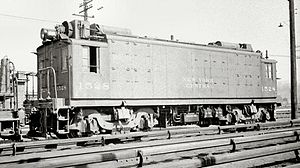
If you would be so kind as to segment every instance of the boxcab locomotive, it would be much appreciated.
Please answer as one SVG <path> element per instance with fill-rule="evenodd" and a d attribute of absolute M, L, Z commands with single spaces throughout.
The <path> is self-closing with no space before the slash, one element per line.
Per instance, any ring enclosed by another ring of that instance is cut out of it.
<path fill-rule="evenodd" d="M 91 134 L 108 133 L 119 131 L 146 130 L 157 124 L 161 126 L 190 124 L 195 123 L 202 125 L 219 124 L 232 124 L 240 122 L 249 122 L 271 120 L 275 119 L 274 111 L 276 104 L 277 89 L 276 78 L 276 61 L 262 58 L 262 52 L 254 52 L 250 44 L 240 44 L 226 43 L 220 41 L 206 45 L 138 36 L 132 35 L 129 29 L 120 28 L 91 24 L 87 21 L 76 20 L 69 22 L 65 21 L 54 29 L 41 29 L 42 45 L 37 48 L 38 80 L 39 99 L 34 101 L 26 100 L 27 112 L 31 114 L 30 133 L 45 135 L 50 131 L 61 137 L 71 137 L 86 136 Z"/>

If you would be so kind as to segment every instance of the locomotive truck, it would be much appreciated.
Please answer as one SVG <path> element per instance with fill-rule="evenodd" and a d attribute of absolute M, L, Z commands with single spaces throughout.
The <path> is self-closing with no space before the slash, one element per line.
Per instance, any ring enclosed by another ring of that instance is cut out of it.
<path fill-rule="evenodd" d="M 229 124 L 255 122 L 275 119 L 274 111 L 277 101 L 276 60 L 264 58 L 260 51 L 254 51 L 250 44 L 241 43 L 237 44 L 218 41 L 207 45 L 139 36 L 133 35 L 129 29 L 92 24 L 87 21 L 75 20 L 70 22 L 66 21 L 52 29 L 41 29 L 42 45 L 37 48 L 38 91 L 39 100 L 25 100 L 26 111 L 31 114 L 30 133 L 34 134 L 45 135 L 50 132 L 55 134 L 59 137 L 74 137 L 122 131 L 146 130 L 156 125 L 164 127 L 171 125 L 197 124 L 205 126 L 212 124 Z"/>

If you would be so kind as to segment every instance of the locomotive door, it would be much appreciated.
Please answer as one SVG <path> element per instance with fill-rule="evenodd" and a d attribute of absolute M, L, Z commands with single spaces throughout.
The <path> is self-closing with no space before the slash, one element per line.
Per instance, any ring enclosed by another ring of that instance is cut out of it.
<path fill-rule="evenodd" d="M 261 71 L 262 83 L 262 96 L 265 97 L 276 97 L 276 91 L 277 93 L 276 87 L 277 89 L 276 72 L 276 61 L 268 60 L 263 60 L 262 63 Z"/>

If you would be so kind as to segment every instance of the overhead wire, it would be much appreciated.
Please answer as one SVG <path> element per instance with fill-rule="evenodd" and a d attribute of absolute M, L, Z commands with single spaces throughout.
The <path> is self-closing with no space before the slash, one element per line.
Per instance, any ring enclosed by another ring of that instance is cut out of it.
<path fill-rule="evenodd" d="M 37 18 L 29 17 L 20 16 L 8 14 L 2 13 L 0 13 L 0 16 L 12 17 L 13 18 L 22 19 L 31 20 L 44 22 L 57 23 L 61 23 L 56 21 L 50 20 Z M 275 57 L 281 57 L 288 58 L 291 56 L 285 55 L 269 55 Z M 296 46 L 297 49 L 295 50 L 300 51 L 300 45 Z M 300 59 L 300 56 L 297 56 L 297 59 Z"/>
<path fill-rule="evenodd" d="M 7 14 L 3 13 L 0 13 L 0 16 L 12 17 L 13 18 L 22 19 L 31 20 L 44 22 L 57 23 L 61 23 L 59 22 L 50 20 L 37 18 L 29 17 L 20 16 Z"/>

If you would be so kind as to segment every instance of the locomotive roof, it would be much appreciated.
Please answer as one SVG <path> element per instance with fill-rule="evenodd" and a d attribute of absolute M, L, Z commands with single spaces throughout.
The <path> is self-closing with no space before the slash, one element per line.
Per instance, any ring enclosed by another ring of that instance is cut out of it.
<path fill-rule="evenodd" d="M 107 35 L 107 39 L 119 39 L 117 40 L 133 39 L 133 41 L 139 41 L 148 40 L 158 42 L 158 43 L 161 42 L 165 44 L 167 43 L 176 45 L 189 45 L 197 47 L 208 47 L 214 49 L 224 49 L 228 50 L 237 51 L 249 52 L 254 53 L 253 49 L 252 48 L 250 44 L 239 44 L 226 42 L 218 41 L 214 43 L 209 43 L 208 45 L 204 44 L 196 43 L 192 42 L 188 42 L 176 40 L 171 40 L 156 38 L 144 36 L 125 35 L 113 34 L 111 35 Z M 249 45 L 251 48 L 249 49 L 245 49 L 239 48 L 239 45 Z"/>
<path fill-rule="evenodd" d="M 261 55 L 261 52 L 254 52 L 250 44 L 240 43 L 231 43 L 219 41 L 213 43 L 203 44 L 173 40 L 173 35 L 171 40 L 150 37 L 144 36 L 140 36 L 132 35 L 130 29 L 116 27 L 106 26 L 95 24 L 91 24 L 86 21 L 74 20 L 70 22 L 65 21 L 61 26 L 56 26 L 56 30 L 44 29 L 41 30 L 41 37 L 43 40 L 43 45 L 39 46 L 37 49 L 41 48 L 40 47 L 49 45 L 57 41 L 62 41 L 68 43 L 86 43 L 86 44 L 98 42 L 103 42 L 107 43 L 108 40 L 118 39 L 119 40 L 126 40 L 134 42 L 137 41 L 145 43 L 160 43 L 164 45 L 170 45 L 186 47 L 204 47 L 209 50 L 217 50 L 231 52 L 251 52 L 252 54 L 256 53 Z M 68 30 L 72 30 L 71 32 Z M 55 35 L 51 34 L 55 33 Z"/>
<path fill-rule="evenodd" d="M 210 49 L 215 50 L 215 49 L 219 50 L 223 50 L 235 52 L 249 52 L 253 54 L 253 50 L 238 49 L 238 48 L 222 46 L 215 44 L 219 42 L 219 41 L 215 43 L 211 43 L 207 45 L 205 44 L 196 43 L 180 41 L 176 40 L 171 40 L 155 38 L 144 36 L 125 35 L 115 34 L 107 34 L 109 35 L 105 35 L 105 42 L 107 42 L 107 40 L 112 40 L 117 39 L 122 41 L 126 41 L 126 40 L 136 42 L 145 42 L 149 43 L 150 40 L 152 44 L 153 43 L 158 43 L 168 45 L 180 46 L 199 47 L 205 47 L 206 49 Z M 59 41 L 67 43 L 87 44 L 86 45 L 99 42 L 103 42 L 104 41 L 100 41 L 88 39 L 78 39 L 70 38 L 68 39 L 58 39 L 50 41 L 44 41 L 42 45 L 37 48 L 38 49 L 44 46 L 46 46 L 54 43 L 55 42 Z M 237 46 L 239 44 L 230 43 L 226 43 L 228 44 Z M 258 53 L 256 54 L 260 54 L 262 53 Z M 226 42 L 221 42 L 224 43 Z"/>

